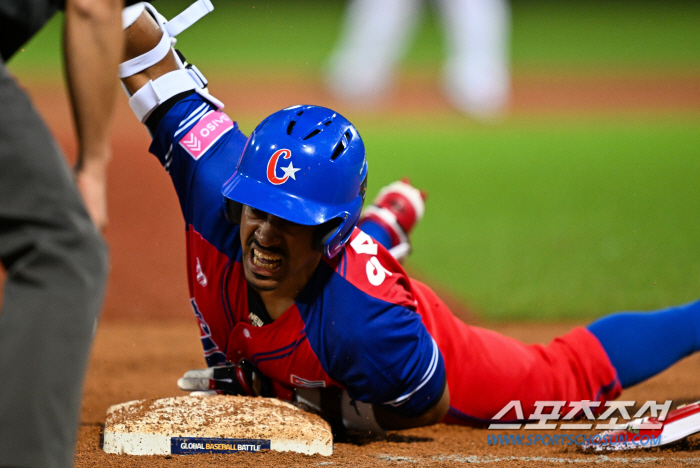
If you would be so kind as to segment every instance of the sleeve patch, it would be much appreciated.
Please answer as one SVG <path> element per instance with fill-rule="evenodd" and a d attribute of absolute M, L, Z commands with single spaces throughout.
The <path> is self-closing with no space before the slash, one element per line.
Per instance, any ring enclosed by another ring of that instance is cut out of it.
<path fill-rule="evenodd" d="M 225 114 L 219 111 L 211 111 L 204 116 L 192 129 L 183 136 L 179 143 L 182 147 L 193 159 L 197 160 L 222 136 L 234 127 L 232 120 Z"/>

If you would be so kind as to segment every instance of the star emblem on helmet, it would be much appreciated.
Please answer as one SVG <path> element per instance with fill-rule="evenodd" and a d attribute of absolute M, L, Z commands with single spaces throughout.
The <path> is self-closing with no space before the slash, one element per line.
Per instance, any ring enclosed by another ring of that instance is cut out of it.
<path fill-rule="evenodd" d="M 295 180 L 296 180 L 295 175 L 296 172 L 300 170 L 300 168 L 295 168 L 294 169 L 293 164 L 290 160 L 290 164 L 286 167 L 281 167 L 280 169 L 284 172 L 285 176 L 287 176 Z"/>

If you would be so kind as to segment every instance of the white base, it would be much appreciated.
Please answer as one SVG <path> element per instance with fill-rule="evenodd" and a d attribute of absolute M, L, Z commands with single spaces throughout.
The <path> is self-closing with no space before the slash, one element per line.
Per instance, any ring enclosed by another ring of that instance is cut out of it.
<path fill-rule="evenodd" d="M 289 451 L 312 455 L 317 454 L 328 456 L 333 453 L 333 442 L 330 428 L 326 422 L 287 403 L 272 399 L 226 396 L 195 397 L 190 396 L 147 401 L 134 401 L 113 406 L 108 410 L 104 433 L 103 449 L 106 453 L 136 455 L 155 455 L 251 452 L 262 450 Z"/>
<path fill-rule="evenodd" d="M 311 455 L 318 454 L 329 457 L 333 452 L 332 444 L 326 444 L 314 439 L 310 444 L 292 440 L 274 439 L 270 440 L 256 439 L 216 439 L 196 437 L 186 438 L 187 442 L 179 442 L 180 438 L 163 435 L 136 433 L 123 433 L 105 432 L 103 450 L 107 453 L 133 455 L 160 455 L 183 454 L 212 453 L 234 453 L 242 451 L 253 452 L 267 449 L 277 451 L 288 451 Z M 177 442 L 173 452 L 173 439 Z"/>

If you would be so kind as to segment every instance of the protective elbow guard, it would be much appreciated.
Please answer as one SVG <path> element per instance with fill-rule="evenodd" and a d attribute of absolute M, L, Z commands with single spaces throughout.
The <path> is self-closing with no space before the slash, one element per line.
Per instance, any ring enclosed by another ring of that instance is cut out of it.
<path fill-rule="evenodd" d="M 208 13 L 214 8 L 210 0 L 198 0 L 170 21 L 166 20 L 150 3 L 139 3 L 124 9 L 122 15 L 123 29 L 127 28 L 135 22 L 145 9 L 156 21 L 162 33 L 161 40 L 153 49 L 139 56 L 119 64 L 119 78 L 125 78 L 141 72 L 161 61 L 169 52 L 176 43 L 175 37 Z M 219 100 L 208 94 L 206 79 L 194 65 L 188 64 L 176 52 L 175 59 L 179 68 L 160 77 L 155 80 L 151 80 L 132 95 L 126 90 L 130 107 L 140 121 L 144 122 L 153 111 L 161 104 L 177 94 L 188 91 L 194 91 L 201 95 L 214 106 L 220 109 L 224 107 Z"/>

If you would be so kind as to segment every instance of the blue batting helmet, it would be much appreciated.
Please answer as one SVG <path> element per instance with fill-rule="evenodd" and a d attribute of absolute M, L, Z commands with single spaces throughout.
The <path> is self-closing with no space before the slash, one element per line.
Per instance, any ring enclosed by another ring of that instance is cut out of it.
<path fill-rule="evenodd" d="M 294 223 L 320 226 L 316 233 L 317 247 L 329 258 L 334 257 L 344 246 L 360 216 L 366 188 L 367 167 L 364 145 L 355 127 L 341 115 L 324 107 L 307 105 L 291 107 L 274 113 L 261 122 L 250 136 L 233 175 L 222 187 L 230 220 L 237 222 L 240 218 L 241 204 L 248 205 Z"/>

